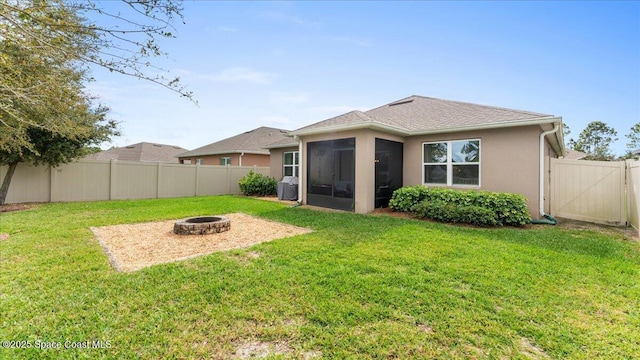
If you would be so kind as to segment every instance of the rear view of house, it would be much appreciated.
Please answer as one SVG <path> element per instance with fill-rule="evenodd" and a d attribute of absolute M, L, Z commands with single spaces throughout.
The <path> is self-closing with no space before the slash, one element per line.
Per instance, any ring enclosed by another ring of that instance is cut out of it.
<path fill-rule="evenodd" d="M 536 218 L 549 211 L 544 199 L 548 197 L 549 181 L 549 157 L 560 157 L 564 151 L 561 118 L 546 114 L 418 96 L 412 96 L 365 112 L 354 111 L 289 132 L 293 139 L 269 146 L 272 158 L 271 173 L 275 176 L 286 171 L 287 159 L 299 159 L 291 164 L 299 172 L 302 202 L 307 204 L 365 213 L 387 205 L 393 191 L 401 186 L 420 185 L 519 193 L 527 197 L 531 216 Z"/>

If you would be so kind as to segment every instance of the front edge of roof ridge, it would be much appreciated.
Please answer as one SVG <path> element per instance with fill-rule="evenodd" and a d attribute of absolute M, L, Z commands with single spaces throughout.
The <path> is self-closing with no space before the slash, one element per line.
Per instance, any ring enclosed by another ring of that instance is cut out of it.
<path fill-rule="evenodd" d="M 412 95 L 398 100 L 397 100 L 384 104 L 368 110 L 364 112 L 364 113 L 368 115 L 368 113 L 378 109 L 383 108 L 396 103 L 401 103 L 405 101 L 407 101 L 415 97 L 419 97 L 415 95 Z"/>
<path fill-rule="evenodd" d="M 530 114 L 538 116 L 556 116 L 552 114 L 540 113 L 527 110 L 509 108 L 500 106 L 489 105 L 469 102 L 468 101 L 452 100 L 437 98 L 418 95 L 413 95 L 412 97 L 438 101 L 443 102 L 453 103 L 467 105 L 484 107 L 502 111 L 506 111 L 522 113 Z M 395 102 L 401 102 L 400 101 Z"/>
<path fill-rule="evenodd" d="M 368 116 L 370 112 L 396 104 L 406 102 L 410 100 L 419 99 L 431 100 L 446 103 L 452 103 L 465 105 L 478 106 L 503 111 L 507 111 L 533 115 L 538 116 L 556 116 L 552 114 L 541 113 L 527 110 L 509 108 L 505 107 L 490 105 L 474 103 L 466 101 L 453 100 L 431 97 L 420 95 L 412 95 L 398 100 L 396 100 L 388 103 L 374 108 L 366 111 L 365 112 Z"/>
<path fill-rule="evenodd" d="M 264 129 L 268 129 L 282 131 L 287 132 L 292 131 L 286 129 L 278 128 L 267 126 L 260 126 L 260 127 L 250 130 L 249 130 L 243 133 L 253 132 L 257 130 Z"/>

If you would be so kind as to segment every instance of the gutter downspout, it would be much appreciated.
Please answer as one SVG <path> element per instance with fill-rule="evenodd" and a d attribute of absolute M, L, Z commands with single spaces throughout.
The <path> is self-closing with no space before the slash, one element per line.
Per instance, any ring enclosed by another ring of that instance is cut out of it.
<path fill-rule="evenodd" d="M 297 202 L 298 206 L 303 204 L 302 203 L 302 196 L 303 192 L 302 185 L 302 160 L 303 158 L 302 153 L 303 147 L 302 140 L 296 135 L 294 135 L 294 139 L 298 140 L 299 144 L 298 143 L 299 151 L 299 162 L 298 167 L 299 171 L 298 192 L 298 198 Z"/>
<path fill-rule="evenodd" d="M 532 219 L 531 222 L 533 224 L 541 224 L 556 225 L 558 221 L 550 215 L 544 212 L 544 159 L 544 151 L 545 139 L 546 135 L 554 133 L 558 131 L 560 127 L 558 123 L 554 123 L 554 127 L 552 130 L 546 131 L 540 134 L 540 140 L 539 169 L 539 212 L 544 219 Z"/>
<path fill-rule="evenodd" d="M 242 152 L 239 157 L 239 165 L 241 168 L 242 164 L 242 158 L 245 154 L 246 153 Z"/>

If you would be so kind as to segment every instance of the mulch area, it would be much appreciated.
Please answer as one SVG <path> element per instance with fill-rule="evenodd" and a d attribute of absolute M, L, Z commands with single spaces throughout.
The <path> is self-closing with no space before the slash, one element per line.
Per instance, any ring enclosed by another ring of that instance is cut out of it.
<path fill-rule="evenodd" d="M 172 228 L 177 220 L 132 224 L 124 224 L 91 228 L 97 239 L 107 255 L 111 264 L 116 270 L 128 272 L 137 270 L 153 265 L 189 259 L 198 256 L 209 254 L 213 252 L 245 248 L 264 242 L 290 237 L 311 232 L 312 230 L 255 217 L 240 213 L 225 214 L 231 222 L 230 230 L 224 232 L 204 235 L 175 235 Z"/>

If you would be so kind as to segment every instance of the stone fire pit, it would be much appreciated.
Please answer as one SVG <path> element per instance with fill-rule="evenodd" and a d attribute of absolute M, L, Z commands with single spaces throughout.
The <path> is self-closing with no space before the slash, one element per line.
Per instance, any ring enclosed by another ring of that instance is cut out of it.
<path fill-rule="evenodd" d="M 175 222 L 174 227 L 174 233 L 180 235 L 203 235 L 228 231 L 230 228 L 230 221 L 227 217 L 219 216 L 204 216 L 202 217 L 195 217 L 182 220 Z"/>

